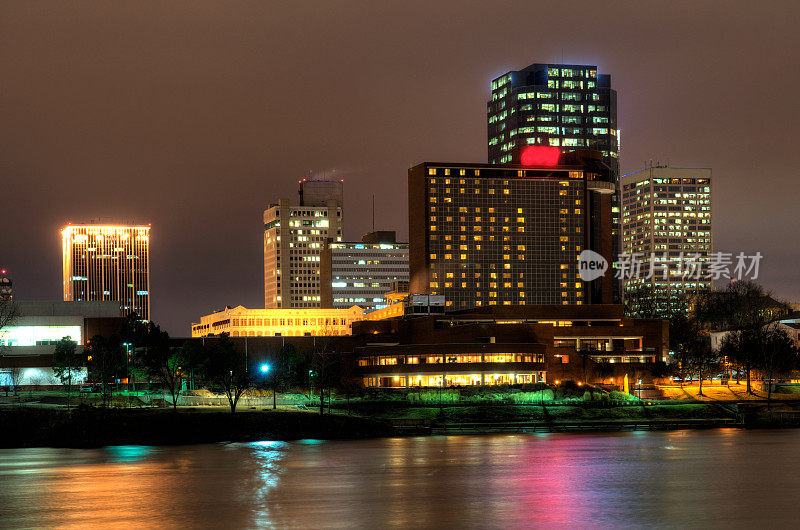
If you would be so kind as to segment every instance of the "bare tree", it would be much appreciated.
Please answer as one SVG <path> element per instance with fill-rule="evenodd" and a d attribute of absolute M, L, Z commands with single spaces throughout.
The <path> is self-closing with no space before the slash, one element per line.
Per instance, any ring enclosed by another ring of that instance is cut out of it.
<path fill-rule="evenodd" d="M 68 336 L 62 338 L 56 345 L 53 356 L 53 369 L 54 373 L 67 387 L 67 407 L 69 408 L 71 401 L 73 374 L 79 367 L 83 365 L 83 356 L 76 355 L 77 343 Z"/>
<path fill-rule="evenodd" d="M 206 368 L 207 376 L 221 386 L 229 402 L 231 413 L 235 413 L 236 407 L 241 396 L 253 383 L 247 367 L 245 357 L 237 349 L 226 333 L 223 333 L 212 347 Z"/>
<path fill-rule="evenodd" d="M 785 374 L 798 367 L 800 359 L 800 353 L 797 347 L 787 333 L 776 322 L 766 326 L 765 335 L 766 340 L 762 352 L 762 356 L 758 364 L 764 375 L 768 389 L 768 409 L 771 405 L 772 383 L 774 377 Z"/>
<path fill-rule="evenodd" d="M 314 338 L 314 345 L 311 353 L 310 364 L 314 369 L 318 387 L 320 392 L 320 414 L 324 414 L 325 396 L 326 389 L 329 392 L 330 383 L 333 378 L 333 367 L 337 364 L 340 359 L 339 355 L 335 347 L 335 342 L 331 339 L 331 335 L 327 333 L 327 328 L 322 332 L 326 334 Z"/>
<path fill-rule="evenodd" d="M 177 411 L 177 399 L 180 393 L 184 376 L 189 370 L 189 348 L 186 343 L 180 348 L 171 348 L 168 334 L 157 325 L 151 322 L 147 326 L 146 333 L 139 334 L 138 341 L 141 346 L 135 360 L 136 371 L 140 371 L 150 379 L 160 382 L 169 392 L 173 406 L 173 410 Z"/>
<path fill-rule="evenodd" d="M 765 354 L 765 350 L 768 346 L 767 324 L 779 316 L 788 313 L 788 305 L 773 298 L 770 292 L 766 291 L 759 285 L 750 281 L 731 282 L 725 289 L 708 294 L 708 299 L 698 306 L 702 313 L 701 318 L 713 329 L 718 329 L 730 331 L 721 342 L 721 352 L 735 362 L 746 373 L 747 394 L 753 394 L 751 383 L 751 374 Z"/>
<path fill-rule="evenodd" d="M 10 300 L 6 299 L 0 299 L 0 332 L 15 321 L 19 315 L 19 311 L 17 305 Z"/>
<path fill-rule="evenodd" d="M 87 341 L 86 349 L 87 363 L 90 376 L 101 384 L 101 389 L 103 405 L 107 405 L 111 400 L 111 386 L 117 378 L 125 369 L 126 357 L 123 351 L 119 337 L 113 335 L 107 338 L 100 335 L 96 335 Z"/>
<path fill-rule="evenodd" d="M 19 315 L 17 306 L 10 299 L 0 299 L 0 367 L 4 367 L 3 357 L 6 353 L 6 346 L 3 337 L 3 330 L 14 322 Z M 16 395 L 16 382 L 19 375 L 15 375 L 15 371 L 13 368 L 10 373 L 12 386 L 14 387 Z"/>

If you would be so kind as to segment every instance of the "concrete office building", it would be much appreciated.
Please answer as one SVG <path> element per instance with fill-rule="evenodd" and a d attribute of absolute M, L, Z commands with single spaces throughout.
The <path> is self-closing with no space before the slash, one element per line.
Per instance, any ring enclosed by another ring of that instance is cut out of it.
<path fill-rule="evenodd" d="M 582 151 L 560 154 L 558 148 L 531 146 L 531 155 L 542 160 L 536 165 L 499 165 L 426 162 L 409 169 L 410 267 L 410 293 L 442 294 L 453 309 L 487 305 L 595 304 L 613 302 L 612 276 L 611 272 L 589 283 L 580 279 L 578 258 L 583 250 L 590 249 L 612 262 L 610 197 L 615 188 L 609 168 L 603 163 L 598 152 Z"/>
<path fill-rule="evenodd" d="M 149 248 L 150 226 L 103 225 L 99 224 L 76 225 L 70 224 L 61 230 L 62 248 L 63 300 L 68 301 L 118 301 L 124 315 L 134 311 L 144 320 L 150 320 L 150 303 Z"/>
<path fill-rule="evenodd" d="M 320 287 L 320 256 L 324 243 L 329 239 L 335 242 L 342 241 L 343 201 L 343 186 L 341 180 L 301 180 L 299 184 L 300 205 L 296 206 L 291 205 L 289 199 L 280 199 L 278 203 L 271 204 L 264 214 L 264 278 L 265 308 L 319 308 L 321 304 Z"/>
<path fill-rule="evenodd" d="M 327 242 L 321 254 L 320 274 L 321 278 L 321 297 L 322 307 L 345 308 L 358 305 L 368 312 L 386 307 L 390 304 L 385 295 L 392 288 L 392 284 L 399 281 L 407 282 L 409 278 L 408 259 L 408 243 L 396 243 L 396 234 L 392 231 L 366 233 L 361 242 Z"/>
<path fill-rule="evenodd" d="M 713 250 L 711 169 L 693 168 L 652 167 L 622 177 L 623 209 L 623 252 L 635 257 L 641 271 L 624 280 L 625 295 L 635 294 L 644 288 L 652 291 L 661 309 L 667 309 L 670 300 L 677 296 L 712 288 L 714 282 L 709 278 L 698 278 L 686 264 L 690 261 L 707 265 Z"/>

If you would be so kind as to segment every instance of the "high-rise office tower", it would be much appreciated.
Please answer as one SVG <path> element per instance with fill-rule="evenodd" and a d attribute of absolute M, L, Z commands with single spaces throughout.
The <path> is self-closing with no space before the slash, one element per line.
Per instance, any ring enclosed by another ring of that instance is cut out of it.
<path fill-rule="evenodd" d="M 358 305 L 368 312 L 391 305 L 385 294 L 392 289 L 392 284 L 398 282 L 407 282 L 409 278 L 408 258 L 409 244 L 396 242 L 396 233 L 392 231 L 378 231 L 364 235 L 361 242 L 327 242 L 321 254 L 321 295 L 322 307 L 343 309 Z"/>
<path fill-rule="evenodd" d="M 516 164 L 525 163 L 522 157 L 526 147 L 532 145 L 547 145 L 560 147 L 564 151 L 579 149 L 600 150 L 604 162 L 609 167 L 618 188 L 611 200 L 613 256 L 620 253 L 621 225 L 619 198 L 619 166 L 620 132 L 617 126 L 617 94 L 611 87 L 611 76 L 599 73 L 596 65 L 546 64 L 533 64 L 521 70 L 508 72 L 492 81 L 491 101 L 487 102 L 488 118 L 488 159 L 490 164 Z M 614 280 L 615 301 L 621 301 L 621 284 Z"/>
<path fill-rule="evenodd" d="M 326 240 L 342 241 L 343 199 L 343 185 L 341 180 L 320 180 L 303 180 L 299 182 L 300 205 L 293 207 L 288 199 L 280 199 L 278 203 L 270 205 L 263 215 L 264 227 L 264 274 L 265 308 L 311 308 L 320 307 L 320 253 Z"/>
<path fill-rule="evenodd" d="M 593 250 L 611 262 L 611 229 L 610 198 L 615 188 L 609 169 L 600 161 L 598 152 L 582 151 L 560 154 L 557 147 L 530 146 L 523 156 L 531 165 L 424 163 L 409 169 L 410 269 L 410 293 L 443 295 L 452 308 L 466 308 L 478 305 L 611 304 L 613 296 L 611 272 L 589 283 L 581 281 L 578 258 L 583 250 Z"/>
<path fill-rule="evenodd" d="M 703 277 L 702 268 L 706 266 L 713 251 L 711 188 L 711 169 L 695 169 L 664 167 L 652 167 L 622 177 L 623 249 L 626 254 L 635 258 L 635 267 L 629 267 L 630 277 L 623 282 L 626 295 L 634 295 L 643 288 L 653 293 L 658 309 L 668 309 L 669 301 L 680 295 L 693 293 L 700 289 L 712 288 L 712 280 Z M 688 263 L 700 264 L 701 277 L 697 278 L 695 265 L 688 267 Z"/>
<path fill-rule="evenodd" d="M 69 225 L 62 228 L 63 297 L 64 301 L 93 301 L 98 300 L 119 301 L 123 315 L 134 311 L 144 320 L 150 320 L 149 253 L 150 226 L 99 225 Z"/>
<path fill-rule="evenodd" d="M 614 170 L 618 171 L 619 133 L 617 128 L 616 93 L 611 87 L 611 75 L 599 74 L 595 65 L 534 64 L 521 70 L 508 72 L 492 81 L 492 99 L 488 103 L 488 148 L 489 162 L 493 164 L 520 164 L 522 150 L 529 145 L 547 145 L 560 147 L 565 151 L 576 149 L 600 150 L 607 164 Z"/>

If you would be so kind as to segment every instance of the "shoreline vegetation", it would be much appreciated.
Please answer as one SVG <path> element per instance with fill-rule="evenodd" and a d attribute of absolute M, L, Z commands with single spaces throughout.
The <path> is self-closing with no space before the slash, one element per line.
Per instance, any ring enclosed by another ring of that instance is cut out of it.
<path fill-rule="evenodd" d="M 756 398 L 751 401 L 647 400 L 621 393 L 594 393 L 589 389 L 567 395 L 549 389 L 533 392 L 466 392 L 445 389 L 398 393 L 392 392 L 355 397 L 336 396 L 326 405 L 324 414 L 319 414 L 319 397 L 310 395 L 280 395 L 273 411 L 272 396 L 259 396 L 233 413 L 220 406 L 179 406 L 176 410 L 162 399 L 143 400 L 143 395 L 115 395 L 109 406 L 96 406 L 100 402 L 91 396 L 67 396 L 56 393 L 22 393 L 18 396 L 0 397 L 0 424 L 3 428 L 0 444 L 3 448 L 44 446 L 82 448 L 112 445 L 184 445 L 206 443 L 313 439 L 336 440 L 416 435 L 498 433 L 573 432 L 609 432 L 625 430 L 664 430 L 702 428 L 800 427 L 800 402 L 797 398 L 768 402 Z"/>

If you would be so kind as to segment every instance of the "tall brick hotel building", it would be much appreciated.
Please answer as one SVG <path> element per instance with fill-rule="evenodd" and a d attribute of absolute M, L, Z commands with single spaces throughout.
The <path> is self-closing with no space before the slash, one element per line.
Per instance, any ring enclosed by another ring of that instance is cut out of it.
<path fill-rule="evenodd" d="M 614 175 L 597 151 L 582 150 L 563 153 L 556 146 L 530 146 L 522 153 L 522 165 L 502 165 L 425 162 L 409 169 L 409 188 L 410 292 L 444 295 L 451 310 L 489 305 L 575 305 L 613 303 L 612 274 L 591 282 L 580 281 L 578 257 L 584 249 L 594 250 L 612 264 L 612 230 L 611 197 L 615 190 Z"/>

